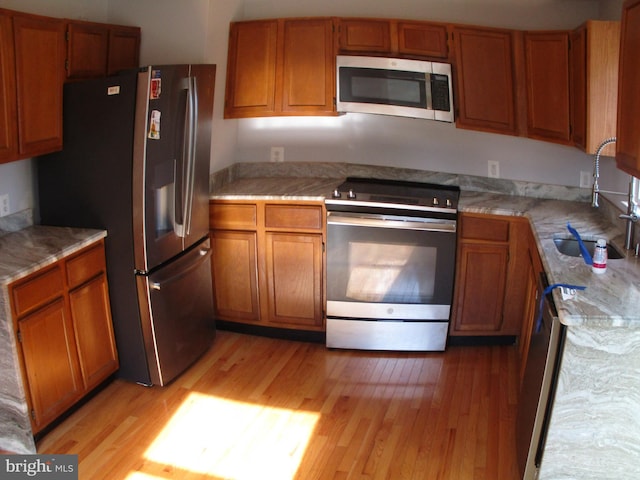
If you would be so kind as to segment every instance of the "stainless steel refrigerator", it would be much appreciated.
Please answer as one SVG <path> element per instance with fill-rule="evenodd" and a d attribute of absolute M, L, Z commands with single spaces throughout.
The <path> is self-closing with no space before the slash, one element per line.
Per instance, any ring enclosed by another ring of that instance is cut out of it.
<path fill-rule="evenodd" d="M 115 76 L 65 85 L 63 104 L 64 151 L 37 158 L 37 167 L 40 224 L 102 228 L 107 230 L 106 244 L 107 272 L 113 320 L 120 364 L 119 377 L 145 385 L 165 385 L 179 375 L 211 346 L 215 335 L 208 230 L 209 169 L 215 65 L 164 65 L 147 67 Z"/>

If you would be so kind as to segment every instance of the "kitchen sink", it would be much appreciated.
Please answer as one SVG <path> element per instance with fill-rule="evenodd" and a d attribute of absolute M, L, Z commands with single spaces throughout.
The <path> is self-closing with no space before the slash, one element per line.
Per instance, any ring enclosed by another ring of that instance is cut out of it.
<path fill-rule="evenodd" d="M 577 257 L 581 256 L 581 254 L 578 242 L 575 238 L 554 238 L 554 242 L 556 247 L 559 252 L 565 255 Z M 609 243 L 607 243 L 607 251 L 609 259 L 620 259 L 625 257 L 616 247 Z M 582 240 L 588 252 L 593 256 L 594 249 L 596 244 L 596 240 Z"/>

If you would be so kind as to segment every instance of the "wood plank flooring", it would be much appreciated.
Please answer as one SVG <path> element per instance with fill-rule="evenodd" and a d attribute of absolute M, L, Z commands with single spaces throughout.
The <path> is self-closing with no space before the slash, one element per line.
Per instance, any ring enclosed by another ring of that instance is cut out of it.
<path fill-rule="evenodd" d="M 119 480 L 182 479 L 284 480 L 295 479 L 405 479 L 516 480 L 514 426 L 517 398 L 517 360 L 515 347 L 449 347 L 445 353 L 382 353 L 328 350 L 323 345 L 257 337 L 219 330 L 214 347 L 189 370 L 169 386 L 149 388 L 116 380 L 37 443 L 39 453 L 74 453 L 79 455 L 79 478 Z"/>

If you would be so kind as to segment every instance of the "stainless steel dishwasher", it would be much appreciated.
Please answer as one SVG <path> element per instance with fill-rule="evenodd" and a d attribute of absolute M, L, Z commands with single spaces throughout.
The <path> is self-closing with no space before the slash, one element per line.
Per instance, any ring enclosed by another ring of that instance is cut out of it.
<path fill-rule="evenodd" d="M 536 479 L 542 460 L 547 432 L 552 410 L 559 367 L 561 360 L 566 328 L 559 321 L 551 293 L 544 294 L 548 286 L 544 272 L 539 281 L 538 294 L 540 312 L 534 322 L 529 351 L 519 398 L 516 429 L 516 446 L 520 472 L 524 480 Z"/>

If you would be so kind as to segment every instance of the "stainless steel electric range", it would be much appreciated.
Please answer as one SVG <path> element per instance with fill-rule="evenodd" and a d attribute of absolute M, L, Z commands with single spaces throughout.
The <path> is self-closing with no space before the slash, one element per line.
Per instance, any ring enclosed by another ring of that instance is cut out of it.
<path fill-rule="evenodd" d="M 408 351 L 441 351 L 445 349 L 453 294 L 459 187 L 416 182 L 358 178 L 348 178 L 326 199 L 327 215 L 327 310 L 326 345 L 331 348 Z"/>

